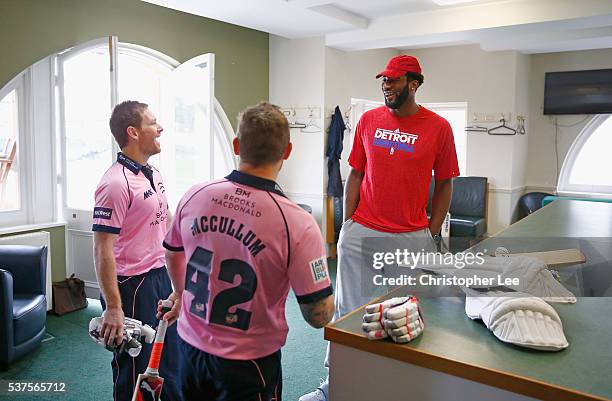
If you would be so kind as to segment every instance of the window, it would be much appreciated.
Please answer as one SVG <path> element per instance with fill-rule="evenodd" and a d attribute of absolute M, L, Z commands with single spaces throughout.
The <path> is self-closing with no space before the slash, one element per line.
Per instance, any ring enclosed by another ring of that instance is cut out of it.
<path fill-rule="evenodd" d="M 19 112 L 18 107 L 18 98 L 16 90 L 12 90 L 0 100 L 0 211 L 10 211 L 19 209 L 20 202 L 19 183 L 19 165 L 16 156 L 18 141 L 19 126 L 18 119 Z"/>
<path fill-rule="evenodd" d="M 27 219 L 27 206 L 26 167 L 22 161 L 23 157 L 23 150 L 28 147 L 24 145 L 25 137 L 24 125 L 25 117 L 25 109 L 24 89 L 26 73 L 21 74 L 0 90 L 0 220 L 3 224 L 24 224 Z"/>
<path fill-rule="evenodd" d="M 84 210 L 92 209 L 94 193 L 98 181 L 112 161 L 112 138 L 109 134 L 108 121 L 110 114 L 110 76 L 108 70 L 108 51 L 106 46 L 98 46 L 81 52 L 64 60 L 62 64 L 65 153 L 65 193 L 67 206 L 73 209 Z"/>
<path fill-rule="evenodd" d="M 162 103 L 163 83 L 168 77 L 173 68 L 169 63 L 162 60 L 147 53 L 147 49 L 136 46 L 120 44 L 118 52 L 118 69 L 119 73 L 118 80 L 118 103 L 126 100 L 141 99 L 146 100 L 149 108 L 161 117 L 163 112 Z"/>
<path fill-rule="evenodd" d="M 183 193 L 191 186 L 203 180 L 227 175 L 235 166 L 230 144 L 233 133 L 219 104 L 196 107 L 190 101 L 196 97 L 186 92 L 199 90 L 192 79 L 177 92 L 176 80 L 179 63 L 158 52 L 139 46 L 123 43 L 117 44 L 116 80 L 109 72 L 109 46 L 104 40 L 67 51 L 58 57 L 58 66 L 60 79 L 59 100 L 65 146 L 64 181 L 65 206 L 69 215 L 78 210 L 88 211 L 93 208 L 94 192 L 99 179 L 114 160 L 118 149 L 109 131 L 108 120 L 112 109 L 111 105 L 127 100 L 137 100 L 147 103 L 164 128 L 161 138 L 162 153 L 151 158 L 148 162 L 159 167 L 164 177 L 171 209 L 175 207 Z M 212 152 L 202 136 L 210 132 L 203 122 L 214 105 Z M 202 160 L 211 160 L 210 164 L 202 170 Z M 111 100 L 116 90 L 116 102 Z"/>
<path fill-rule="evenodd" d="M 560 175 L 558 187 L 558 192 L 562 194 L 586 194 L 596 197 L 600 195 L 608 196 L 612 195 L 612 160 L 609 156 L 609 150 L 612 146 L 612 115 L 598 115 L 589 121 L 570 148 L 563 164 Z"/>

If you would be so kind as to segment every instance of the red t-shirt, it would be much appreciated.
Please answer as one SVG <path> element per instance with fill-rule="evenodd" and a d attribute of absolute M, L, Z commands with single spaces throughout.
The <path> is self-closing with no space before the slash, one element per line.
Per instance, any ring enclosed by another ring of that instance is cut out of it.
<path fill-rule="evenodd" d="M 437 181 L 459 176 L 459 171 L 452 130 L 450 125 L 444 118 L 421 106 L 416 114 L 403 118 L 397 117 L 390 112 L 386 105 L 364 113 L 357 126 L 353 145 L 348 163 L 355 169 L 365 173 L 360 189 L 360 199 L 352 219 L 365 226 L 375 230 L 387 232 L 408 232 L 420 230 L 428 227 L 426 208 L 431 177 L 433 169 Z"/>

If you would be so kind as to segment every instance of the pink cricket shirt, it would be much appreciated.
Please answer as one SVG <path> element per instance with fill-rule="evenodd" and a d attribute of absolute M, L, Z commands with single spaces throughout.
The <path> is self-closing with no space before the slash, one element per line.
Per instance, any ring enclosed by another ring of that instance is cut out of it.
<path fill-rule="evenodd" d="M 322 236 L 313 217 L 283 195 L 276 182 L 234 171 L 225 179 L 199 184 L 191 188 L 180 201 L 171 229 L 165 239 L 164 246 L 171 251 L 184 251 L 187 261 L 186 282 L 178 328 L 181 338 L 198 349 L 223 358 L 242 360 L 255 359 L 274 353 L 284 345 L 288 330 L 285 314 L 285 303 L 291 286 L 299 303 L 313 303 L 332 294 Z"/>
<path fill-rule="evenodd" d="M 167 229 L 168 206 L 162 178 L 157 168 L 142 166 L 119 152 L 117 160 L 104 174 L 95 192 L 95 205 L 93 215 L 93 231 L 100 231 L 119 235 L 114 247 L 117 276 L 134 276 L 165 265 L 165 252 L 162 245 Z"/>

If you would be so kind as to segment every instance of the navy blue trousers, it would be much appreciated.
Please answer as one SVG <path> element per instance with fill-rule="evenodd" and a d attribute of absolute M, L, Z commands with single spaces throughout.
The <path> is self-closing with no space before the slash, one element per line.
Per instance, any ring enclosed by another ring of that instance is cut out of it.
<path fill-rule="evenodd" d="M 281 354 L 280 350 L 268 356 L 252 360 L 232 360 L 219 357 L 197 349 L 179 338 L 180 358 L 180 364 L 179 377 L 185 401 L 282 401 L 282 379 Z"/>
<path fill-rule="evenodd" d="M 173 290 L 165 266 L 137 276 L 117 276 L 122 303 L 122 308 L 126 317 L 134 318 L 154 328 L 159 324 L 156 317 L 158 300 L 167 298 Z M 114 401 L 131 401 L 134 388 L 138 375 L 146 370 L 153 344 L 142 343 L 143 347 L 138 357 L 133 358 L 126 353 L 113 354 L 112 367 L 114 388 L 113 393 Z M 160 365 L 160 376 L 165 378 L 161 399 L 165 401 L 183 401 L 181 390 L 177 380 L 178 364 L 178 337 L 175 323 L 167 329 Z M 104 300 L 101 296 L 102 308 L 107 309 Z"/>

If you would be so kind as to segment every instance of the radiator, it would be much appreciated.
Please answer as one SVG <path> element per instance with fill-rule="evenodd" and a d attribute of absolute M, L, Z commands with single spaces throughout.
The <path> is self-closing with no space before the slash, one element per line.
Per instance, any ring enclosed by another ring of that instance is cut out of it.
<path fill-rule="evenodd" d="M 0 237 L 0 245 L 22 245 L 43 246 L 47 246 L 48 253 L 47 254 L 46 288 L 47 311 L 52 309 L 52 289 L 51 256 L 50 237 L 50 233 L 45 231 L 31 233 L 5 236 Z"/>

